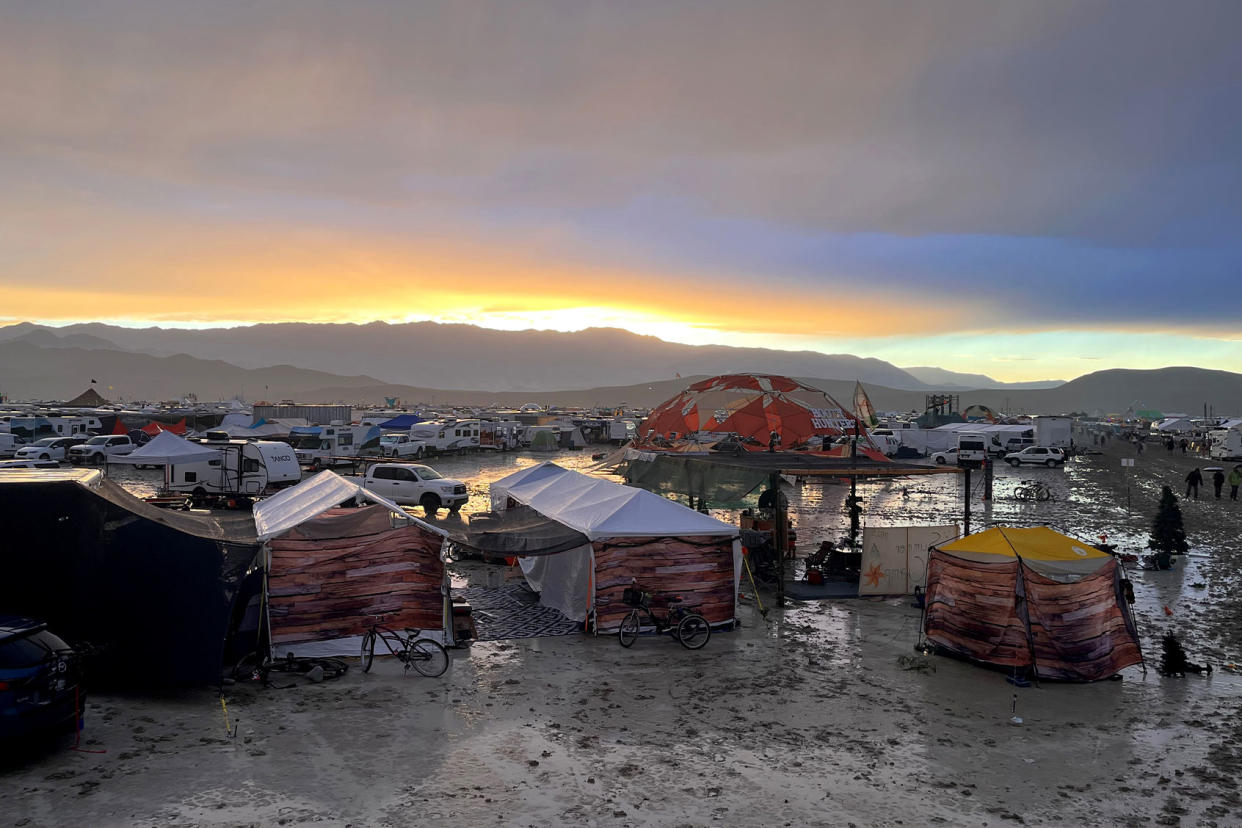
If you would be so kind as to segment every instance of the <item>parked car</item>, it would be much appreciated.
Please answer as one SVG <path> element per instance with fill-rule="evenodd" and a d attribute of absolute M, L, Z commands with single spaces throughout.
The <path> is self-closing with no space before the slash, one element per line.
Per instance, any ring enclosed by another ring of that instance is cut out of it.
<path fill-rule="evenodd" d="M 425 444 L 421 441 L 412 439 L 408 434 L 385 434 L 380 439 L 380 448 L 382 456 L 396 458 L 422 458 L 425 450 Z"/>
<path fill-rule="evenodd" d="M 80 436 L 78 437 L 51 437 L 41 439 L 16 451 L 15 459 L 50 460 L 61 461 L 66 459 L 68 449 L 83 442 Z"/>
<path fill-rule="evenodd" d="M 75 729 L 84 699 L 81 693 L 77 658 L 73 650 L 61 639 L 47 630 L 47 624 L 28 618 L 11 615 L 0 615 L 0 744 L 9 744 L 18 739 L 40 733 Z"/>
<path fill-rule="evenodd" d="M 932 460 L 939 465 L 956 464 L 957 460 L 958 449 L 955 447 L 945 451 L 937 452 L 930 455 Z"/>
<path fill-rule="evenodd" d="M 434 515 L 439 508 L 446 507 L 456 513 L 468 500 L 467 487 L 462 481 L 445 478 L 428 466 L 419 464 L 379 463 L 370 467 L 365 476 L 363 485 L 368 489 L 401 505 L 421 505 L 428 515 Z"/>
<path fill-rule="evenodd" d="M 1007 454 L 1004 459 L 1012 466 L 1017 467 L 1023 464 L 1029 464 L 1044 465 L 1048 467 L 1054 467 L 1065 463 L 1066 458 L 1062 449 L 1038 446 L 1029 446 L 1021 451 Z"/>
<path fill-rule="evenodd" d="M 109 457 L 131 454 L 137 447 L 128 435 L 100 435 L 92 437 L 84 442 L 69 447 L 67 456 L 69 461 L 76 464 L 84 463 L 103 464 Z"/>

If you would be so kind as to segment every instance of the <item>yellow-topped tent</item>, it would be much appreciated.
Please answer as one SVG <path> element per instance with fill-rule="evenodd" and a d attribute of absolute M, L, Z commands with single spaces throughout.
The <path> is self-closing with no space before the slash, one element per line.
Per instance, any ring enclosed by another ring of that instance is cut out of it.
<path fill-rule="evenodd" d="M 1096 571 L 1112 557 L 1095 547 L 1046 527 L 1023 528 L 1007 527 L 995 527 L 937 546 L 940 551 L 962 559 L 991 563 L 1020 559 L 1036 571 L 1049 577 L 1086 575 Z"/>
<path fill-rule="evenodd" d="M 1105 552 L 1046 527 L 1030 528 L 996 527 L 933 547 L 929 553 L 924 631 L 927 639 L 941 651 L 1000 667 L 1026 670 L 1041 678 L 1090 682 L 1108 677 L 1125 667 L 1143 662 L 1137 633 L 1125 596 L 1122 573 L 1116 560 Z"/>

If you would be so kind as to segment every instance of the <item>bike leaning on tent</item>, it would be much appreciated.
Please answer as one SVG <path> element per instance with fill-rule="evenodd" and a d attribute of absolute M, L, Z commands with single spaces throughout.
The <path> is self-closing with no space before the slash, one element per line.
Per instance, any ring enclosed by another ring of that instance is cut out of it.
<path fill-rule="evenodd" d="M 662 619 L 651 610 L 652 594 L 633 587 L 626 587 L 623 594 L 623 602 L 632 608 L 623 620 L 618 633 L 622 647 L 631 647 L 637 639 L 642 622 L 640 612 L 646 615 L 649 625 L 655 627 L 657 634 L 669 633 L 688 649 L 698 649 L 704 646 L 711 637 L 711 627 L 704 617 L 692 608 L 681 606 L 682 596 L 669 596 L 665 598 L 668 605 L 667 612 Z"/>
<path fill-rule="evenodd" d="M 427 677 L 438 677 L 447 670 L 449 658 L 447 651 L 443 645 L 429 637 L 420 637 L 422 630 L 409 628 L 402 633 L 375 623 L 364 635 L 361 646 L 361 659 L 363 673 L 369 672 L 373 661 L 377 641 L 382 642 L 389 652 L 402 662 L 406 673 L 412 668 Z"/>
<path fill-rule="evenodd" d="M 1014 492 L 1015 498 L 1022 501 L 1049 501 L 1054 499 L 1051 489 L 1047 484 L 1041 481 L 1022 481 L 1023 485 L 1016 488 Z"/>

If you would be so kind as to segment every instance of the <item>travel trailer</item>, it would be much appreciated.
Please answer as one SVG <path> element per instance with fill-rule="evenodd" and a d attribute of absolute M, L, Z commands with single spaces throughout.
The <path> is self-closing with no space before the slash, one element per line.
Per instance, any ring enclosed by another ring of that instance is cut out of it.
<path fill-rule="evenodd" d="M 378 456 L 380 449 L 381 430 L 375 426 L 360 426 L 333 424 L 325 426 L 294 427 L 290 433 L 298 464 L 316 469 L 329 466 L 352 463 L 355 457 Z"/>
<path fill-rule="evenodd" d="M 229 495 L 258 496 L 269 490 L 294 485 L 300 480 L 301 470 L 293 450 L 287 443 L 272 441 L 249 441 L 229 438 L 221 432 L 208 432 L 206 438 L 194 442 L 220 451 L 220 458 L 174 464 L 169 470 L 169 488 L 173 491 L 191 494 L 196 497 L 211 495 Z"/>
<path fill-rule="evenodd" d="M 1242 459 L 1242 426 L 1233 428 L 1212 430 L 1208 435 L 1211 441 L 1211 446 L 1209 454 L 1212 459 L 1229 460 Z"/>
<path fill-rule="evenodd" d="M 414 439 L 424 442 L 429 451 L 437 453 L 456 453 L 469 450 L 474 450 L 480 448 L 480 421 L 476 419 L 467 420 L 436 421 L 414 424 L 410 429 L 410 436 Z"/>
<path fill-rule="evenodd" d="M 637 435 L 637 422 L 631 418 L 615 418 L 609 422 L 609 441 L 619 444 L 627 442 L 636 439 Z"/>

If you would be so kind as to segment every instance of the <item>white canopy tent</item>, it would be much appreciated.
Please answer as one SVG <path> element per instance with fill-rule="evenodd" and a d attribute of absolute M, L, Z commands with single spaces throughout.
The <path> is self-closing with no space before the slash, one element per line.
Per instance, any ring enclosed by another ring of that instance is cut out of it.
<path fill-rule="evenodd" d="M 169 431 L 161 431 L 146 444 L 127 455 L 110 458 L 109 463 L 125 463 L 139 465 L 174 465 L 178 463 L 196 462 L 216 458 L 221 454 L 219 450 L 191 442 Z"/>
<path fill-rule="evenodd" d="M 519 558 L 519 562 L 530 585 L 541 594 L 541 603 L 555 608 L 573 620 L 584 621 L 593 610 L 598 583 L 595 574 L 596 542 L 611 538 L 712 538 L 731 539 L 733 562 L 733 602 L 736 607 L 738 579 L 741 573 L 741 548 L 738 528 L 693 510 L 654 493 L 569 470 L 548 462 L 522 470 L 491 484 L 493 510 L 503 510 L 511 499 L 586 535 L 593 543 L 550 556 Z"/>

